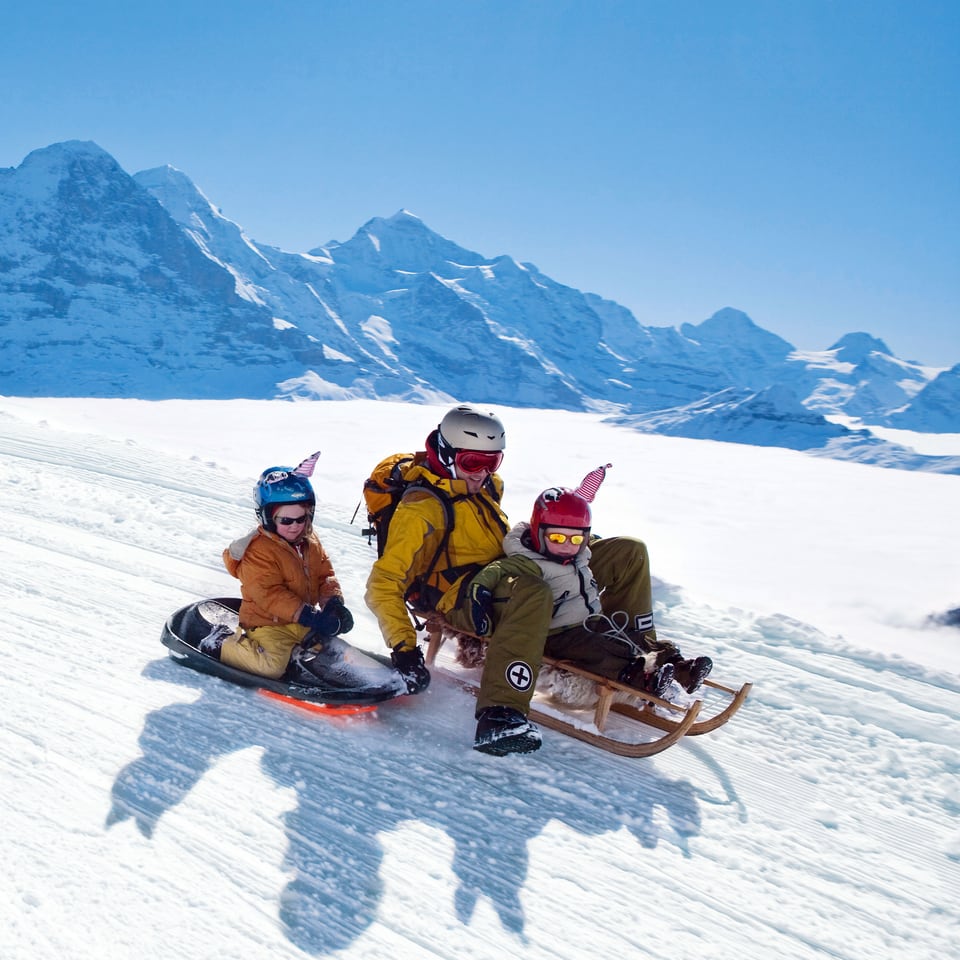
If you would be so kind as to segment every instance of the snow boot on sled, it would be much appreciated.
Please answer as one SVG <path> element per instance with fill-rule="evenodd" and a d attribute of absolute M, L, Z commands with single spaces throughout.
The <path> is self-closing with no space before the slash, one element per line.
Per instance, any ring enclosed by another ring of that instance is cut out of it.
<path fill-rule="evenodd" d="M 234 631 L 231 627 L 224 624 L 214 624 L 211 628 L 209 633 L 201 638 L 198 644 L 198 649 L 203 653 L 211 657 L 216 660 L 220 660 L 220 653 L 222 645 L 225 639 L 233 635 Z"/>
<path fill-rule="evenodd" d="M 531 722 L 519 711 L 513 708 L 502 706 L 493 706 L 482 709 L 477 716 L 477 725 L 474 748 L 479 751 L 500 756 L 512 753 L 526 753 L 536 751 L 541 746 L 542 736 L 537 726 Z"/>
<path fill-rule="evenodd" d="M 311 633 L 306 640 L 310 645 L 306 646 L 302 643 L 292 650 L 287 670 L 283 679 L 309 686 L 320 684 L 331 689 L 351 688 L 357 685 L 357 679 L 344 657 L 344 652 L 348 645 L 339 637 Z"/>
<path fill-rule="evenodd" d="M 674 664 L 666 663 L 648 672 L 644 658 L 638 658 L 627 665 L 621 672 L 618 678 L 619 682 L 659 697 L 663 697 L 674 677 Z"/>
<path fill-rule="evenodd" d="M 675 678 L 688 694 L 692 694 L 701 687 L 702 683 L 712 671 L 713 663 L 709 657 L 702 656 L 691 660 L 682 660 L 674 663 Z"/>

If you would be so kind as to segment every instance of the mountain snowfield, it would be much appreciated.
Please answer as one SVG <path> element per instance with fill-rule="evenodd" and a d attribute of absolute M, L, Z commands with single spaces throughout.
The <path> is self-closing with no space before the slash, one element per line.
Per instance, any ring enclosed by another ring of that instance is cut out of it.
<path fill-rule="evenodd" d="M 5 619 L 0 753 L 4 791 L 0 901 L 4 960 L 391 958 L 578 960 L 620 957 L 810 960 L 937 960 L 956 955 L 960 930 L 960 631 L 927 620 L 960 605 L 957 477 L 815 459 L 794 451 L 642 434 L 603 422 L 600 414 L 501 409 L 508 433 L 505 507 L 513 520 L 525 518 L 536 492 L 551 484 L 573 485 L 600 462 L 615 464 L 595 502 L 595 530 L 643 536 L 652 549 L 658 628 L 688 651 L 714 656 L 718 680 L 755 682 L 746 705 L 727 726 L 646 760 L 627 760 L 545 730 L 543 750 L 528 757 L 489 758 L 472 751 L 473 698 L 439 675 L 425 694 L 381 705 L 374 716 L 321 719 L 178 666 L 158 641 L 165 617 L 198 597 L 237 594 L 219 559 L 223 545 L 253 524 L 250 487 L 265 466 L 295 462 L 319 447 L 317 528 L 335 563 L 358 625 L 348 639 L 373 653 L 383 649 L 361 597 L 374 552 L 352 520 L 363 478 L 382 453 L 419 447 L 446 407 L 377 402 L 165 401 L 0 398 L 0 558 Z M 898 434 L 889 437 L 932 455 L 960 455 L 960 435 Z"/>
<path fill-rule="evenodd" d="M 381 399 L 445 403 L 467 395 L 480 402 L 630 415 L 635 429 L 681 436 L 822 451 L 830 457 L 915 469 L 960 473 L 960 461 L 933 461 L 827 419 L 842 416 L 865 424 L 944 433 L 960 431 L 960 366 L 953 357 L 935 358 L 936 366 L 898 358 L 887 344 L 866 332 L 850 332 L 822 351 L 802 351 L 731 306 L 680 327 L 642 325 L 626 306 L 577 290 L 504 253 L 488 258 L 438 234 L 409 210 L 367 220 L 346 242 L 330 241 L 301 254 L 258 243 L 220 211 L 184 173 L 166 165 L 131 175 L 93 142 L 69 141 L 34 150 L 15 168 L 0 169 L 0 340 L 9 363 L 0 364 L 0 390 L 9 395 L 220 399 L 281 397 L 316 400 Z"/>

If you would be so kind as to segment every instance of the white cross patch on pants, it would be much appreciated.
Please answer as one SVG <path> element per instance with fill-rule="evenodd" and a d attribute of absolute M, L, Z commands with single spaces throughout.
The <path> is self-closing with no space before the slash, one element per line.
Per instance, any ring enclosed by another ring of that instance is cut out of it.
<path fill-rule="evenodd" d="M 533 671 L 529 664 L 523 661 L 513 661 L 507 667 L 505 671 L 505 677 L 510 686 L 521 692 L 525 692 L 530 689 L 533 681 Z"/>

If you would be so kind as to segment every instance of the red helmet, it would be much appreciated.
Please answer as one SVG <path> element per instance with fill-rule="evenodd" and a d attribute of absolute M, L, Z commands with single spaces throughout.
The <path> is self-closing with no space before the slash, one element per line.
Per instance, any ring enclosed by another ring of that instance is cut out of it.
<path fill-rule="evenodd" d="M 585 499 L 567 488 L 554 487 L 543 491 L 538 497 L 534 505 L 530 523 L 531 539 L 538 552 L 544 552 L 545 546 L 541 531 L 543 527 L 565 527 L 589 530 L 592 521 L 590 507 Z"/>

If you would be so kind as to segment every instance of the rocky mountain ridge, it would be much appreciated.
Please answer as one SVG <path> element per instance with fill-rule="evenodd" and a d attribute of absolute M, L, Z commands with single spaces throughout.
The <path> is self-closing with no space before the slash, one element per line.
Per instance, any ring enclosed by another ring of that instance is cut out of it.
<path fill-rule="evenodd" d="M 941 371 L 894 357 L 883 342 L 864 333 L 851 333 L 823 352 L 802 353 L 737 310 L 726 307 L 700 323 L 671 327 L 642 326 L 624 306 L 564 285 L 509 256 L 485 257 L 439 235 L 408 211 L 366 222 L 351 239 L 292 254 L 257 242 L 220 213 L 184 173 L 165 166 L 130 176 L 96 143 L 70 141 L 32 152 L 19 167 L 0 171 L 0 390 L 9 395 L 292 398 L 305 399 L 365 397 L 435 401 L 460 400 L 602 412 L 645 420 L 646 428 L 698 436 L 711 416 L 719 429 L 717 396 L 738 396 L 738 427 L 725 415 L 723 429 L 740 442 L 768 442 L 771 408 L 785 415 L 785 446 L 835 439 L 838 427 L 825 418 L 834 414 L 919 431 L 960 432 L 960 366 Z"/>

